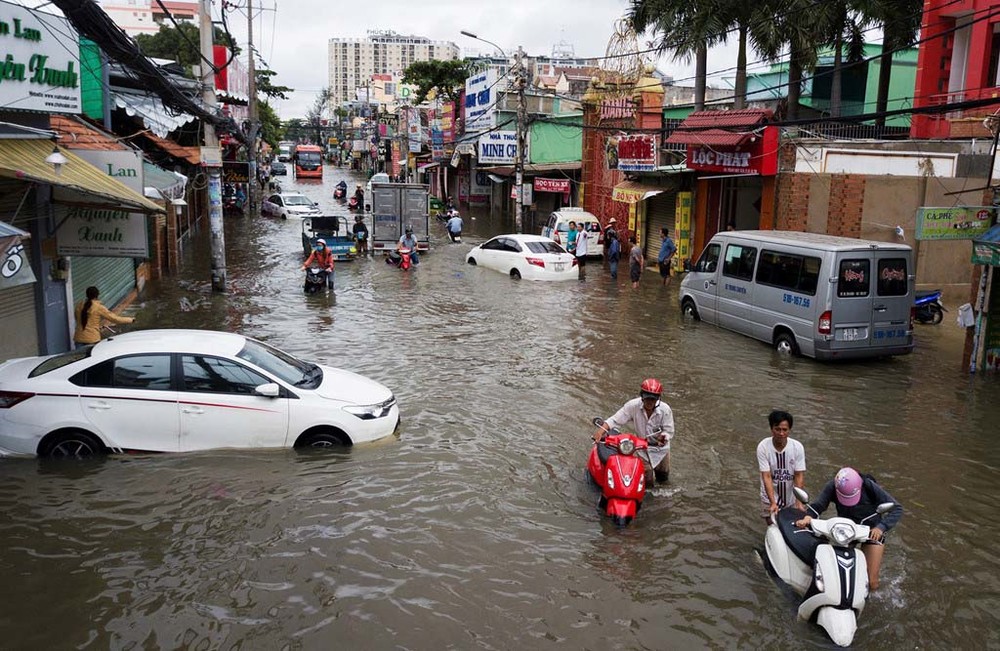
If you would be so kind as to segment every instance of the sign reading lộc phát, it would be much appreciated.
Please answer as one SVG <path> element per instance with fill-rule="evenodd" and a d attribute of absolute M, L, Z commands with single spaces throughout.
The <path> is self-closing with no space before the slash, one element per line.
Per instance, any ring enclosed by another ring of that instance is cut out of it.
<path fill-rule="evenodd" d="M 956 206 L 947 208 L 941 207 L 927 207 L 918 209 L 917 213 L 915 239 L 920 240 L 973 240 L 988 231 L 991 225 L 993 210 L 990 206 Z"/>
<path fill-rule="evenodd" d="M 60 17 L 0 1 L 0 105 L 7 109 L 37 111 L 49 113 L 81 113 L 81 106 L 79 37 L 68 21 Z"/>
<path fill-rule="evenodd" d="M 57 231 L 57 250 L 60 256 L 148 257 L 146 218 L 142 213 L 132 213 L 103 206 L 89 207 L 77 204 L 70 196 L 70 204 L 66 209 L 66 218 Z M 144 193 L 144 180 L 141 154 L 132 150 L 121 151 L 75 150 L 72 152 L 141 195 Z M 56 188 L 57 199 L 72 192 L 61 188 Z"/>

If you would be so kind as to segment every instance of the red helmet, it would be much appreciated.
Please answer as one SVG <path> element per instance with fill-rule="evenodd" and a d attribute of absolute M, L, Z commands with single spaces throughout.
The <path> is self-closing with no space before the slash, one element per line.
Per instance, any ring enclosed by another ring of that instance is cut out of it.
<path fill-rule="evenodd" d="M 662 393 L 662 386 L 660 382 L 654 378 L 648 378 L 642 382 L 640 393 L 641 397 L 652 397 L 659 398 Z"/>

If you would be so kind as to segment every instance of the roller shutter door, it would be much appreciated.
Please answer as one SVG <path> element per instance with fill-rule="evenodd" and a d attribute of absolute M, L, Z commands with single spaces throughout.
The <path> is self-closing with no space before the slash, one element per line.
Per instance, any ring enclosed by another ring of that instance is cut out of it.
<path fill-rule="evenodd" d="M 646 200 L 646 228 L 645 257 L 651 263 L 656 262 L 662 241 L 661 229 L 665 226 L 670 229 L 671 236 L 676 239 L 675 226 L 675 214 L 676 192 L 668 191 L 654 196 Z"/>
<path fill-rule="evenodd" d="M 6 289 L 0 289 L 0 332 L 3 332 L 3 341 L 0 345 L 0 361 L 17 357 L 34 356 L 39 355 L 39 347 L 34 296 L 35 282 Z"/>
<path fill-rule="evenodd" d="M 100 301 L 110 310 L 129 294 L 135 286 L 135 264 L 133 258 L 76 256 L 71 259 L 73 290 L 73 304 L 85 299 L 86 287 L 95 286 L 100 290 Z"/>

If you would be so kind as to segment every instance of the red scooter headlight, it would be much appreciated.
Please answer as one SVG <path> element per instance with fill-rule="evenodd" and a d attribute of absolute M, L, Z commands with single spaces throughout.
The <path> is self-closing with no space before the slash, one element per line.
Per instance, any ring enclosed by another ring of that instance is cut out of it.
<path fill-rule="evenodd" d="M 630 439 L 624 439 L 619 442 L 618 449 L 620 454 L 625 455 L 632 455 L 635 450 L 635 446 L 634 442 Z"/>

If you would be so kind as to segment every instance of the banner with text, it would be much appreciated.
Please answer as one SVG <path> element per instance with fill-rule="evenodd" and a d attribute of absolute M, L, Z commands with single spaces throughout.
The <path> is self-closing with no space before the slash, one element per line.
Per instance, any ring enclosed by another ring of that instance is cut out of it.
<path fill-rule="evenodd" d="M 61 17 L 0 1 L 0 51 L 4 58 L 0 62 L 1 81 L 0 86 L 0 104 L 6 109 L 55 113 L 81 113 L 80 60 L 79 36 L 68 21 Z"/>
<path fill-rule="evenodd" d="M 477 151 L 477 157 L 479 165 L 514 165 L 517 155 L 517 131 L 495 131 L 484 134 L 479 137 Z"/>
<path fill-rule="evenodd" d="M 992 208 L 988 206 L 955 206 L 953 207 L 926 207 L 918 209 L 917 213 L 915 239 L 920 240 L 973 240 L 990 230 L 993 212 Z"/>
<path fill-rule="evenodd" d="M 145 215 L 117 210 L 79 206 L 68 206 L 66 219 L 57 232 L 57 251 L 59 255 L 80 256 L 128 257 L 148 257 L 148 243 Z M 133 150 L 123 151 L 74 150 L 73 153 L 141 195 L 144 193 L 143 168 L 141 154 Z"/>
<path fill-rule="evenodd" d="M 470 77 L 466 80 L 464 113 L 465 125 L 465 132 L 468 134 L 486 131 L 494 126 L 494 117 L 496 112 L 495 99 L 497 95 L 497 71 L 491 68 L 482 73 Z"/>

